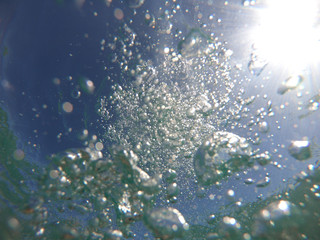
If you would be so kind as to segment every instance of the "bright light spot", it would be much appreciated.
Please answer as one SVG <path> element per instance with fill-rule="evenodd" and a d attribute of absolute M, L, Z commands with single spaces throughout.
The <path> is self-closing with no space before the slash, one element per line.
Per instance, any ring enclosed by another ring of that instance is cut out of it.
<path fill-rule="evenodd" d="M 264 58 L 269 62 L 284 65 L 292 71 L 301 71 L 308 65 L 314 63 L 317 58 L 319 58 L 320 49 L 319 38 L 319 29 L 316 29 L 316 23 L 318 11 L 318 4 L 317 0 L 308 0 L 304 1 L 298 0 L 269 0 L 266 8 L 260 12 L 260 25 L 254 33 L 255 45 L 259 53 Z"/>
<path fill-rule="evenodd" d="M 89 80 L 85 80 L 85 88 L 88 93 L 92 94 L 94 92 L 95 88 L 93 81 Z"/>
<path fill-rule="evenodd" d="M 279 203 L 278 208 L 284 212 L 285 214 L 289 215 L 290 211 L 289 205 L 287 201 L 285 201 L 281 200 Z"/>

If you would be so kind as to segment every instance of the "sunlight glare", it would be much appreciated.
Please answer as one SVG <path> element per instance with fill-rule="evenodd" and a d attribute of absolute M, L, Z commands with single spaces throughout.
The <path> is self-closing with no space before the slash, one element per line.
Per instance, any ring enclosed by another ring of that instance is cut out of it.
<path fill-rule="evenodd" d="M 257 30 L 254 31 L 255 47 L 266 61 L 284 65 L 291 70 L 302 70 L 309 65 L 315 63 L 320 55 L 319 33 L 320 29 L 317 29 L 316 23 L 318 12 L 318 7 L 317 0 L 308 0 L 304 1 L 298 0 L 268 0 L 267 7 L 260 12 L 260 24 Z"/>

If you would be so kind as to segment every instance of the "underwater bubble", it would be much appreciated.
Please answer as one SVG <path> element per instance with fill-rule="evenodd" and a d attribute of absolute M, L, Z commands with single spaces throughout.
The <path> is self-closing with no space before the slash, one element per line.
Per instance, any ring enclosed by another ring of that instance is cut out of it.
<path fill-rule="evenodd" d="M 310 142 L 305 140 L 303 141 L 292 141 L 291 145 L 289 147 L 289 152 L 291 156 L 298 160 L 305 160 L 311 157 L 311 155 Z"/>
<path fill-rule="evenodd" d="M 130 8 L 137 8 L 141 7 L 144 3 L 144 0 L 126 0 L 126 2 Z"/>
<path fill-rule="evenodd" d="M 300 75 L 292 75 L 283 82 L 282 83 L 277 90 L 278 94 L 282 95 L 286 93 L 287 91 L 292 90 L 296 88 L 302 83 L 303 79 L 304 78 Z"/>
<path fill-rule="evenodd" d="M 168 16 L 164 16 L 164 17 L 158 19 L 156 23 L 156 28 L 159 33 L 164 34 L 171 34 L 172 28 L 173 28 L 173 24 L 170 21 Z"/>
<path fill-rule="evenodd" d="M 261 122 L 259 124 L 259 131 L 263 133 L 267 133 L 269 130 L 269 126 L 267 122 L 265 121 Z"/>
<path fill-rule="evenodd" d="M 114 240 L 118 240 L 123 239 L 123 233 L 119 230 L 110 230 L 106 235 L 107 239 Z"/>
<path fill-rule="evenodd" d="M 227 199 L 233 202 L 234 200 L 235 202 L 235 194 L 234 190 L 230 189 L 229 189 L 226 194 Z"/>
<path fill-rule="evenodd" d="M 164 208 L 154 209 L 150 211 L 146 214 L 144 219 L 146 224 L 154 233 L 158 237 L 162 239 L 167 239 L 182 238 L 187 230 L 189 229 L 189 225 L 185 220 L 183 216 L 177 209 L 169 207 L 170 208 Z"/>
<path fill-rule="evenodd" d="M 270 183 L 270 178 L 268 177 L 266 177 L 262 179 L 257 182 L 256 187 L 262 188 L 268 186 Z"/>
<path fill-rule="evenodd" d="M 244 183 L 248 185 L 255 183 L 253 182 L 255 181 L 251 178 L 248 178 L 244 180 Z"/>
<path fill-rule="evenodd" d="M 239 222 L 234 218 L 232 217 L 227 216 L 223 217 L 221 224 L 220 222 L 218 233 L 219 233 L 219 237 L 223 237 L 223 239 L 241 239 L 241 226 Z"/>
<path fill-rule="evenodd" d="M 210 137 L 200 146 L 195 154 L 194 159 L 194 169 L 198 179 L 200 183 L 205 185 L 209 185 L 216 182 L 225 177 L 232 172 L 237 171 L 243 167 L 248 166 L 252 166 L 252 162 L 249 160 L 252 155 L 252 151 L 250 146 L 246 139 L 232 133 L 228 132 L 216 132 Z"/>
<path fill-rule="evenodd" d="M 62 109 L 65 111 L 63 112 L 70 113 L 73 111 L 73 104 L 69 102 L 64 102 L 62 105 Z"/>
<path fill-rule="evenodd" d="M 172 169 L 168 169 L 164 174 L 163 176 L 165 180 L 169 183 L 173 183 L 175 180 L 177 176 L 177 172 L 176 171 Z"/>
<path fill-rule="evenodd" d="M 190 107 L 187 111 L 186 115 L 187 115 L 188 118 L 195 118 L 196 116 L 196 109 L 194 107 Z"/>
<path fill-rule="evenodd" d="M 242 3 L 244 7 L 253 6 L 256 4 L 256 0 L 243 0 Z"/>
<path fill-rule="evenodd" d="M 16 149 L 13 154 L 13 158 L 16 160 L 23 160 L 25 156 L 25 154 L 23 150 L 21 149 Z"/>
<path fill-rule="evenodd" d="M 305 113 L 302 114 L 298 117 L 301 119 L 306 117 L 318 110 L 320 105 L 320 94 L 316 94 L 307 101 L 304 105 L 304 109 L 303 109 Z"/>
<path fill-rule="evenodd" d="M 204 198 L 206 195 L 206 191 L 204 187 L 200 186 L 199 186 L 196 191 L 196 196 L 200 198 Z"/>
<path fill-rule="evenodd" d="M 266 60 L 257 55 L 257 53 L 252 53 L 251 55 L 251 59 L 248 64 L 248 68 L 251 74 L 257 76 L 259 76 L 268 64 Z"/>
<path fill-rule="evenodd" d="M 178 50 L 181 55 L 187 58 L 195 57 L 200 56 L 209 52 L 212 52 L 214 49 L 213 45 L 209 45 L 211 39 L 198 29 L 192 29 L 189 34 L 185 37 L 185 39 L 178 43 Z"/>
<path fill-rule="evenodd" d="M 250 96 L 252 97 L 248 97 L 248 98 L 244 100 L 245 105 L 249 105 L 253 103 L 255 101 L 256 97 L 254 96 Z"/>
<path fill-rule="evenodd" d="M 255 221 L 253 225 L 253 236 L 258 238 L 263 236 L 263 239 L 300 239 L 299 226 L 303 220 L 301 210 L 291 202 L 284 200 L 273 202 L 259 212 L 255 217 Z"/>
<path fill-rule="evenodd" d="M 134 168 L 135 172 L 134 174 L 135 178 L 134 178 L 137 185 L 138 186 L 142 189 L 141 190 L 149 194 L 153 194 L 158 192 L 160 189 L 161 176 L 159 175 L 154 176 L 156 177 L 151 177 L 145 172 L 138 167 L 136 167 Z"/>
<path fill-rule="evenodd" d="M 212 214 L 208 217 L 207 222 L 210 224 L 215 224 L 217 220 L 215 215 L 213 214 Z"/>
<path fill-rule="evenodd" d="M 177 184 L 178 183 L 174 183 L 170 184 L 167 188 L 167 194 L 168 198 L 171 198 L 177 196 L 179 194 L 180 190 Z"/>
<path fill-rule="evenodd" d="M 271 159 L 271 154 L 267 151 L 263 152 L 265 153 L 255 154 L 252 158 L 253 160 L 257 162 L 258 162 L 259 165 L 264 166 L 270 163 Z"/>
<path fill-rule="evenodd" d="M 205 95 L 201 95 L 199 96 L 198 96 L 196 100 L 197 110 L 201 113 L 206 116 L 206 115 L 210 114 L 211 110 L 212 110 L 212 106 L 209 102 L 209 100 L 207 96 Z M 187 113 L 188 115 L 188 112 Z"/>
<path fill-rule="evenodd" d="M 152 14 L 148 13 L 146 13 L 145 16 L 145 23 L 150 27 L 155 27 L 156 22 L 155 18 Z"/>
<path fill-rule="evenodd" d="M 123 10 L 119 8 L 115 8 L 114 13 L 114 17 L 118 20 L 122 20 L 124 18 L 124 14 Z"/>
<path fill-rule="evenodd" d="M 80 81 L 80 86 L 83 91 L 89 94 L 93 94 L 95 89 L 95 87 L 94 82 L 89 79 L 83 78 L 81 78 Z"/>
<path fill-rule="evenodd" d="M 76 99 L 80 98 L 81 94 L 81 91 L 77 89 L 75 89 L 71 91 L 71 96 L 75 99 Z"/>

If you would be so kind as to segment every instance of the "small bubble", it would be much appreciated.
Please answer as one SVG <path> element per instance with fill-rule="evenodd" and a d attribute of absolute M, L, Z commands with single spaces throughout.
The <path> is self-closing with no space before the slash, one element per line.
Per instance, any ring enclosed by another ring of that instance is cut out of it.
<path fill-rule="evenodd" d="M 19 221 L 15 218 L 10 218 L 8 221 L 8 226 L 12 229 L 17 229 L 19 226 Z"/>
<path fill-rule="evenodd" d="M 255 181 L 251 178 L 248 178 L 244 180 L 244 183 L 248 185 L 255 183 L 253 182 Z"/>
<path fill-rule="evenodd" d="M 122 10 L 120 8 L 116 8 L 114 11 L 114 15 L 117 20 L 122 20 L 124 18 L 124 14 Z"/>
<path fill-rule="evenodd" d="M 14 151 L 13 155 L 14 159 L 19 160 L 20 160 L 24 159 L 25 155 L 24 151 L 22 149 L 18 149 Z"/>
<path fill-rule="evenodd" d="M 36 235 L 39 236 L 43 235 L 45 231 L 45 229 L 44 228 L 40 228 L 37 232 Z"/>
<path fill-rule="evenodd" d="M 216 221 L 216 216 L 213 214 L 212 214 L 208 217 L 207 222 L 210 224 L 214 224 Z"/>
<path fill-rule="evenodd" d="M 81 94 L 81 91 L 80 91 L 76 89 L 71 92 L 71 96 L 75 99 L 76 99 L 80 98 Z"/>
<path fill-rule="evenodd" d="M 104 146 L 103 147 L 103 143 L 99 142 L 98 141 L 95 145 L 96 150 L 100 151 L 103 150 Z"/>
<path fill-rule="evenodd" d="M 198 187 L 196 194 L 197 194 L 197 197 L 202 198 L 204 198 L 206 196 L 206 192 L 204 187 Z"/>
<path fill-rule="evenodd" d="M 59 176 L 59 172 L 56 170 L 51 170 L 49 174 L 52 179 L 55 179 Z"/>
<path fill-rule="evenodd" d="M 235 196 L 235 192 L 231 189 L 227 191 L 228 198 L 229 197 L 234 197 Z"/>
<path fill-rule="evenodd" d="M 67 113 L 71 113 L 73 110 L 73 105 L 69 102 L 64 102 L 62 105 L 62 109 Z"/>
<path fill-rule="evenodd" d="M 55 78 L 54 77 L 53 82 L 55 85 L 60 85 L 61 81 L 59 78 Z"/>
<path fill-rule="evenodd" d="M 194 118 L 196 115 L 196 109 L 194 107 L 190 107 L 187 111 L 187 113 L 186 113 L 188 118 Z"/>
<path fill-rule="evenodd" d="M 251 240 L 251 237 L 249 233 L 244 233 L 243 235 L 243 239 L 246 240 Z"/>
<path fill-rule="evenodd" d="M 178 185 L 176 184 L 178 183 L 174 183 L 170 184 L 167 188 L 167 192 L 168 198 L 170 198 L 178 195 L 180 190 L 179 189 Z"/>
<path fill-rule="evenodd" d="M 257 182 L 256 186 L 260 188 L 262 188 L 268 186 L 270 183 L 270 178 L 268 177 L 266 177 L 262 179 Z"/>
<path fill-rule="evenodd" d="M 145 16 L 145 21 L 148 26 L 154 28 L 156 23 L 155 18 L 154 16 L 149 13 L 146 13 Z"/>
<path fill-rule="evenodd" d="M 243 0 L 242 3 L 244 7 L 253 6 L 256 4 L 256 0 Z"/>
<path fill-rule="evenodd" d="M 268 123 L 264 121 L 265 122 L 260 122 L 259 125 L 259 131 L 263 133 L 267 133 L 269 131 L 269 127 Z"/>

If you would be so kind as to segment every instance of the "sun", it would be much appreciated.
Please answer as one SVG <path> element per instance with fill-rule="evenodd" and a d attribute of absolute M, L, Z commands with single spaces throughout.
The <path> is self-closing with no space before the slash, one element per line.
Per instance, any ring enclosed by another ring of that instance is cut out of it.
<path fill-rule="evenodd" d="M 308 0 L 304 1 L 298 0 L 268 0 L 265 7 L 258 11 L 258 18 L 259 24 L 257 28 L 252 31 L 254 42 L 254 46 L 259 53 L 260 57 L 264 58 L 267 62 L 271 62 L 287 68 L 291 72 L 296 73 L 303 70 L 310 65 L 313 65 L 320 60 L 320 41 L 319 12 L 319 4 L 317 0 Z"/>

